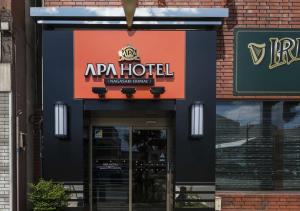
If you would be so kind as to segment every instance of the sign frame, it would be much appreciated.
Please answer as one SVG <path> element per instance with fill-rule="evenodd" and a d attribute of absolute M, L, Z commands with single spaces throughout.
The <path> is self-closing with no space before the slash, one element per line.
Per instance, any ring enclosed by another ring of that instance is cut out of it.
<path fill-rule="evenodd" d="M 265 29 L 259 28 L 235 28 L 233 34 L 234 34 L 233 51 L 234 49 L 233 56 L 234 56 L 233 61 L 233 96 L 299 96 L 300 94 L 300 88 L 299 86 L 299 90 L 294 90 L 289 91 L 283 90 L 268 90 L 270 91 L 262 90 L 242 90 L 240 86 L 239 87 L 238 73 L 239 69 L 238 64 L 238 54 L 239 42 L 239 38 L 238 34 L 241 32 L 247 32 L 251 33 L 255 32 L 260 33 L 266 32 L 264 33 L 270 33 L 275 32 L 280 33 L 280 32 L 284 33 L 286 32 L 295 33 L 299 32 L 299 39 L 300 37 L 300 29 L 284 28 L 263 28 Z M 261 71 L 270 71 L 266 69 L 264 70 Z M 269 48 L 265 50 L 269 51 Z M 288 68 L 292 68 L 289 65 Z M 266 40 L 266 44 L 267 42 L 269 40 Z M 275 70 L 270 70 L 273 71 L 277 71 Z M 300 61 L 299 64 L 300 66 Z M 299 74 L 300 76 L 300 71 Z"/>

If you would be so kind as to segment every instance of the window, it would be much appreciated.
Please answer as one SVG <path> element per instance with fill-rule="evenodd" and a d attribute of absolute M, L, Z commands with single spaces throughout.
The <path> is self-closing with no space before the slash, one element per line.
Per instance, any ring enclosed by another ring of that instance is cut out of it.
<path fill-rule="evenodd" d="M 220 102 L 217 104 L 216 131 L 216 182 L 218 190 L 293 190 L 300 189 L 300 102 L 265 101 L 267 102 L 234 101 L 232 102 Z"/>

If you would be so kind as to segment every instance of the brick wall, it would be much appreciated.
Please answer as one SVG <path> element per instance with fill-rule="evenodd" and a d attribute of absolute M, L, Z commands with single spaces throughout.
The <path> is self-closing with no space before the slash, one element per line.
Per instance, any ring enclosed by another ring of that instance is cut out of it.
<path fill-rule="evenodd" d="M 0 210 L 3 211 L 9 211 L 10 205 L 10 165 L 9 160 L 10 162 L 9 155 L 10 157 L 9 151 L 10 141 L 9 143 L 10 132 L 9 128 L 10 120 L 9 122 L 10 117 L 9 112 L 9 94 L 7 93 L 1 93 L 0 91 Z"/>
<path fill-rule="evenodd" d="M 217 60 L 217 98 L 224 99 L 238 98 L 232 95 L 233 91 L 233 52 L 234 54 L 233 45 L 233 29 L 236 28 L 300 28 L 300 0 L 232 0 L 228 0 L 225 6 L 230 9 L 230 17 L 226 19 L 222 30 L 219 30 Z M 246 98 L 258 98 L 265 99 L 269 98 L 276 99 L 282 98 L 283 99 L 289 98 L 294 99 L 300 99 L 300 97 L 243 97 Z"/>
<path fill-rule="evenodd" d="M 232 192 L 228 193 L 220 193 L 216 194 L 221 197 L 222 201 L 222 211 L 300 211 L 300 193 L 275 193 L 277 192 L 269 193 L 265 192 L 265 193 L 258 192 L 250 193 L 252 192 L 247 193 L 243 192 L 239 193 Z"/>

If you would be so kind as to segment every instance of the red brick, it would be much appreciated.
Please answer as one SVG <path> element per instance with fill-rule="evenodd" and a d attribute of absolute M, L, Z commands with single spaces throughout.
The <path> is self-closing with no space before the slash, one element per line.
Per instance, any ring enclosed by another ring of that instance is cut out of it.
<path fill-rule="evenodd" d="M 263 211 L 300 211 L 300 193 L 296 193 L 292 194 L 288 193 L 271 193 L 273 192 L 265 193 L 246 193 L 248 192 L 242 193 L 238 192 L 236 193 L 232 192 L 228 193 L 223 191 L 216 194 L 222 198 L 222 211 L 258 211 L 256 210 Z"/>

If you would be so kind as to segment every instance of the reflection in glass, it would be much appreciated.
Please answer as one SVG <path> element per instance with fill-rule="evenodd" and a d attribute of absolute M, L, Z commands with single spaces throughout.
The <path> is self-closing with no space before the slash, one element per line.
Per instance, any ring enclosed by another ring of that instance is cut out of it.
<path fill-rule="evenodd" d="M 237 189 L 256 190 L 295 190 L 300 189 L 300 102 L 267 101 L 263 102 L 237 101 L 233 102 L 220 102 L 217 106 L 216 133 L 216 148 L 217 152 L 216 169 L 216 181 L 218 189 L 228 189 L 233 190 Z"/>
<path fill-rule="evenodd" d="M 129 139 L 130 131 L 128 127 L 94 127 L 93 132 L 93 210 L 102 211 L 128 211 L 129 207 L 129 196 L 130 192 L 129 185 L 129 163 L 132 162 L 132 205 L 133 211 L 166 211 L 167 169 L 167 131 L 158 129 L 132 129 L 132 146 Z M 132 156 L 132 160 L 128 159 Z M 132 154 L 130 157 L 130 151 Z"/>
<path fill-rule="evenodd" d="M 283 181 L 281 185 L 283 189 L 288 190 L 299 190 L 300 186 L 300 102 L 284 102 L 283 107 L 283 125 L 282 123 L 283 128 L 281 136 L 284 141 L 278 143 L 282 145 L 282 155 L 283 153 L 282 160 L 283 158 L 281 169 L 282 174 L 281 176 Z"/>
<path fill-rule="evenodd" d="M 215 190 L 214 186 L 207 186 L 187 185 L 176 185 L 175 190 L 175 208 L 214 208 L 215 204 Z"/>
<path fill-rule="evenodd" d="M 132 133 L 132 137 L 133 177 L 133 211 L 166 211 L 166 204 L 167 160 L 167 135 L 166 130 L 150 130 L 134 129 Z"/>
<path fill-rule="evenodd" d="M 93 206 L 94 210 L 105 211 L 128 211 L 129 189 L 129 129 L 126 127 L 97 127 L 93 129 Z"/>
<path fill-rule="evenodd" d="M 231 103 L 219 103 L 217 107 L 217 123 L 216 136 L 217 164 L 216 175 L 217 185 L 225 189 L 228 188 L 259 187 L 261 182 L 258 178 L 260 173 L 263 177 L 264 165 L 270 163 L 270 158 L 268 158 L 268 150 L 270 149 L 268 146 L 264 147 L 266 141 L 261 139 L 262 135 L 261 119 L 262 121 L 261 110 L 262 106 L 260 103 L 252 102 L 237 102 Z"/>

